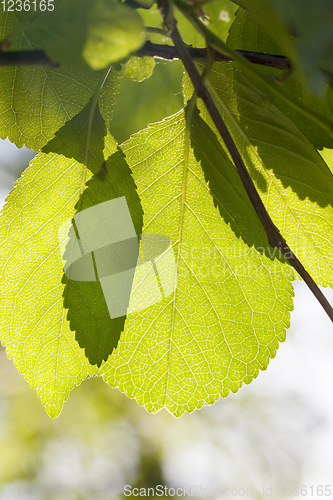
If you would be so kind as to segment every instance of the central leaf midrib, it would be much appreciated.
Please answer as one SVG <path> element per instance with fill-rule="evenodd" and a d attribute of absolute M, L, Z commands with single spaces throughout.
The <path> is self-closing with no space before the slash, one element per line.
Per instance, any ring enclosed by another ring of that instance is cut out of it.
<path fill-rule="evenodd" d="M 172 312 L 170 334 L 169 350 L 167 364 L 167 378 L 165 388 L 165 398 L 164 405 L 167 406 L 167 398 L 170 374 L 171 366 L 172 344 L 172 339 L 174 331 L 176 310 L 176 304 L 178 284 L 178 272 L 181 249 L 185 209 L 186 203 L 186 196 L 187 180 L 188 166 L 189 158 L 186 163 L 185 152 L 185 136 L 183 144 L 184 148 L 182 185 L 181 190 L 180 209 L 179 226 L 178 241 L 176 261 L 175 280 L 175 287 L 172 304 Z M 185 125 L 180 133 L 186 131 L 186 127 Z"/>

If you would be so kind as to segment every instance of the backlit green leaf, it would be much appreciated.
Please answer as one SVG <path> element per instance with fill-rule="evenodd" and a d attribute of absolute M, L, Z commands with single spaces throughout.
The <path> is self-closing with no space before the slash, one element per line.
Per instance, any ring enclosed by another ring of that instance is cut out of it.
<path fill-rule="evenodd" d="M 18 181 L 7 199 L 1 215 L 0 238 L 1 279 L 0 283 L 2 300 L 1 319 L 1 339 L 8 355 L 29 383 L 38 393 L 50 416 L 57 416 L 74 385 L 95 373 L 95 368 L 91 366 L 75 339 L 75 334 L 70 328 L 63 302 L 64 285 L 62 281 L 63 271 L 62 250 L 63 240 L 61 232 L 64 222 L 72 219 L 82 183 L 92 176 L 89 169 L 85 175 L 84 159 L 88 151 L 88 168 L 97 171 L 102 162 L 117 150 L 114 141 L 103 125 L 103 121 L 96 110 L 92 124 L 91 139 L 87 143 L 91 102 L 79 117 L 69 122 L 33 161 Z"/>
<path fill-rule="evenodd" d="M 140 83 L 124 78 L 120 79 L 120 91 L 116 98 L 116 102 L 112 117 L 109 126 L 110 131 L 120 144 L 128 139 L 132 134 L 144 128 L 150 123 L 161 120 L 166 116 L 173 114 L 183 107 L 183 100 L 181 86 L 183 70 L 182 62 L 178 61 L 166 63 L 158 61 L 151 77 Z"/>
<path fill-rule="evenodd" d="M 139 14 L 134 10 L 113 0 L 96 0 L 89 14 L 88 36 L 83 51 L 83 57 L 93 69 L 97 70 L 105 67 L 114 62 L 119 61 L 140 48 L 143 44 L 144 40 L 141 36 L 144 26 Z"/>
<path fill-rule="evenodd" d="M 140 309 L 129 314 L 118 347 L 99 372 L 112 387 L 117 387 L 153 413 L 164 407 L 177 416 L 202 406 L 239 389 L 243 382 L 250 383 L 275 355 L 279 342 L 285 340 L 285 329 L 289 324 L 289 313 L 292 308 L 292 271 L 289 266 L 269 257 L 267 239 L 234 169 L 211 130 L 196 116 L 192 134 L 192 146 L 187 167 L 185 152 L 185 121 L 183 111 L 142 131 L 123 144 L 123 150 L 137 186 L 144 212 L 144 235 L 161 235 L 170 239 L 171 247 L 165 260 L 163 255 L 156 259 L 156 271 L 146 274 L 137 267 L 141 280 L 137 281 L 141 296 Z"/>
<path fill-rule="evenodd" d="M 237 6 L 229 0 L 216 0 L 208 3 L 202 7 L 203 11 L 207 17 L 208 21 L 209 21 L 208 26 L 211 30 L 223 40 L 227 40 L 228 31 L 234 18 L 234 16 Z"/>
<path fill-rule="evenodd" d="M 132 56 L 130 60 L 126 63 L 124 72 L 127 77 L 132 80 L 140 82 L 148 78 L 152 75 L 153 70 L 155 66 L 155 58 L 146 56 L 142 57 Z"/>
<path fill-rule="evenodd" d="M 136 11 L 113 0 L 57 0 L 54 11 L 37 11 L 33 17 L 29 17 L 26 26 L 26 31 L 46 52 L 52 60 L 76 68 L 88 65 L 95 70 L 101 69 L 127 56 L 133 51 L 137 50 L 144 43 L 141 34 L 144 27 L 140 16 Z"/>
<path fill-rule="evenodd" d="M 95 91 L 100 79 L 100 74 L 88 69 L 76 70 L 68 68 L 52 68 L 44 66 L 20 66 L 18 67 L 0 67 L 0 138 L 7 137 L 19 147 L 26 146 L 37 151 L 47 143 L 64 123 L 80 112 L 85 107 Z M 40 48 L 27 33 L 24 28 L 30 18 L 26 14 L 0 11 L 0 38 L 7 36 L 16 28 L 11 40 L 11 50 L 28 50 Z M 112 69 L 102 90 L 99 101 L 101 112 L 104 118 L 110 119 L 116 93 L 118 89 L 118 80 L 120 72 Z"/>

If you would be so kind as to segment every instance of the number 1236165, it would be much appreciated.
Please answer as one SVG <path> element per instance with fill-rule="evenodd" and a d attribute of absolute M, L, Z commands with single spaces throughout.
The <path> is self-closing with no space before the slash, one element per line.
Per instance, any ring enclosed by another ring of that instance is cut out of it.
<path fill-rule="evenodd" d="M 26 12 L 33 11 L 54 11 L 54 0 L 2 0 L 1 3 L 3 6 L 3 11 L 13 12 L 26 11 Z"/>

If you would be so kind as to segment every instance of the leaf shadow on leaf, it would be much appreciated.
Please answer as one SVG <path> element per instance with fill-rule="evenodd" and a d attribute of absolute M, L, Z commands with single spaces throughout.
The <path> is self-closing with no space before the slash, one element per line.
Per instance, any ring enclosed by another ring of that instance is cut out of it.
<path fill-rule="evenodd" d="M 111 318 L 100 281 L 72 281 L 64 275 L 63 281 L 66 285 L 64 291 L 64 307 L 68 309 L 68 318 L 71 327 L 76 333 L 76 339 L 81 347 L 85 349 L 85 353 L 91 364 L 101 365 L 102 361 L 106 361 L 109 356 L 117 346 L 127 316 Z M 125 196 L 135 230 L 137 235 L 141 235 L 143 223 L 143 214 L 139 197 L 137 193 L 135 184 L 132 178 L 130 169 L 120 148 L 102 164 L 100 171 L 87 182 L 87 187 L 76 206 L 80 205 L 80 211 L 107 201 Z"/>
<path fill-rule="evenodd" d="M 105 145 L 105 138 L 107 134 L 107 128 L 97 105 L 92 122 L 90 137 L 89 136 L 88 127 L 93 97 L 92 97 L 87 105 L 73 118 L 60 128 L 51 141 L 43 147 L 42 152 L 47 153 L 55 153 L 77 161 L 79 163 L 83 164 L 86 149 L 87 141 L 90 140 L 88 167 L 95 175 L 99 171 L 105 159 L 103 153 Z"/>
<path fill-rule="evenodd" d="M 233 23 L 230 29 L 227 43 L 231 48 L 270 54 L 285 55 L 283 50 L 259 22 L 255 15 L 248 11 L 242 9 L 238 9 Z M 289 117 L 306 136 L 316 149 L 333 148 L 333 137 L 330 132 L 296 109 L 276 94 L 266 87 L 263 87 L 261 83 L 253 77 L 251 81 L 258 86 L 261 90 L 269 95 L 275 105 Z M 333 120 L 333 85 L 326 85 L 326 89 L 323 93 L 323 96 L 314 96 L 308 89 L 301 75 L 297 72 L 282 83 L 282 88 L 287 95 L 295 101 L 301 102 L 321 115 L 329 120 Z M 278 76 L 282 74 L 280 70 L 266 66 L 260 66 L 259 69 L 269 75 Z"/>
<path fill-rule="evenodd" d="M 63 293 L 64 301 L 64 307 L 68 309 L 67 317 L 70 322 L 71 329 L 76 332 L 76 339 L 80 346 L 85 349 L 85 353 L 90 363 L 100 366 L 102 362 L 107 360 L 109 356 L 117 346 L 127 316 L 111 318 L 109 310 L 100 281 L 73 281 L 64 274 L 62 282 L 66 285 Z M 141 205 L 131 173 L 122 151 L 119 149 L 102 164 L 100 171 L 87 182 L 87 187 L 77 204 L 76 209 L 80 205 L 79 212 L 107 201 L 125 196 L 135 230 L 138 235 L 142 233 L 143 217 Z M 66 260 L 66 251 L 63 258 Z M 69 242 L 66 248 L 70 248 Z"/>
<path fill-rule="evenodd" d="M 277 137 L 272 136 L 272 143 L 268 144 L 260 137 L 251 133 L 250 137 L 251 145 L 254 149 L 257 155 L 262 161 L 263 166 L 267 172 L 272 172 L 275 177 L 280 180 L 285 189 L 290 188 L 297 196 L 299 200 L 305 200 L 307 199 L 323 208 L 329 206 L 333 207 L 333 175 L 326 163 L 312 145 L 308 142 L 306 138 L 300 134 L 295 134 L 290 129 L 289 124 L 286 124 L 285 133 L 277 134 Z M 268 184 L 265 178 L 262 183 L 262 175 L 258 170 L 250 156 L 246 153 L 244 157 L 252 178 L 256 183 L 258 189 L 263 193 L 268 193 Z M 246 119 L 242 120 L 242 104 L 240 102 L 240 127 L 245 131 L 247 124 Z M 275 149 L 275 155 L 270 155 L 269 150 Z M 287 121 L 289 121 L 287 117 L 283 117 Z M 281 155 L 278 154 L 281 149 Z"/>
<path fill-rule="evenodd" d="M 75 338 L 81 348 L 85 349 L 85 354 L 91 364 L 99 367 L 104 359 L 105 362 L 117 346 L 121 333 L 123 330 L 126 316 L 111 319 L 104 296 L 103 290 L 99 281 L 74 281 L 67 278 L 65 273 L 61 281 L 65 286 L 63 294 L 64 300 L 64 307 L 68 309 L 67 318 L 70 323 L 71 330 L 75 332 Z"/>
<path fill-rule="evenodd" d="M 105 123 L 97 106 L 95 111 L 90 132 L 88 132 L 92 101 L 77 115 L 60 129 L 55 136 L 43 149 L 44 153 L 56 153 L 75 160 L 82 165 L 84 161 L 86 147 L 89 139 L 89 151 L 88 168 L 95 174 L 86 184 L 86 189 L 75 205 L 76 212 L 80 212 L 109 200 L 125 196 L 135 230 L 138 235 L 142 232 L 143 219 L 141 205 L 132 176 L 124 155 L 120 149 L 113 154 L 105 161 L 104 157 L 105 141 L 107 134 Z M 75 281 L 68 278 L 64 272 L 62 282 L 65 286 L 63 293 L 64 308 L 68 310 L 67 316 L 71 330 L 75 332 L 75 338 L 81 348 L 85 349 L 85 354 L 91 364 L 99 366 L 105 361 L 117 346 L 125 322 L 126 316 L 117 317 L 112 319 L 106 302 L 100 281 Z M 68 240 L 62 260 L 67 261 L 71 246 L 71 239 Z M 76 238 L 76 234 L 72 232 L 72 237 Z"/>
<path fill-rule="evenodd" d="M 260 171 L 257 165 L 255 165 L 247 151 L 242 152 L 243 160 L 247 166 L 249 172 L 252 179 L 255 180 L 257 188 L 261 191 L 265 193 L 268 189 L 268 186 L 267 181 L 263 175 Z"/>
<path fill-rule="evenodd" d="M 218 209 L 222 218 L 231 227 L 237 238 L 241 238 L 250 247 L 254 246 L 259 253 L 264 254 L 272 260 L 277 258 L 283 263 L 287 262 L 277 249 L 274 249 L 269 245 L 267 236 L 263 228 L 243 186 L 236 170 L 224 151 L 214 132 L 196 112 L 192 118 L 191 135 L 191 142 L 196 159 L 201 165 L 204 173 L 205 179 L 209 186 L 213 199 L 214 204 Z"/>

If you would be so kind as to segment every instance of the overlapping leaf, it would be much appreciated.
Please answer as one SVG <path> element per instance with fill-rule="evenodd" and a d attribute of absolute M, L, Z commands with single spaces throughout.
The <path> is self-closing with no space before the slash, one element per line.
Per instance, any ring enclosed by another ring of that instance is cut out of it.
<path fill-rule="evenodd" d="M 289 245 L 318 284 L 333 286 L 333 175 L 318 153 L 294 124 L 274 106 L 269 98 L 252 85 L 250 81 L 234 68 L 223 63 L 216 63 L 209 78 L 208 86 L 242 156 L 270 215 Z M 204 107 L 200 105 L 203 118 L 214 127 Z M 187 78 L 184 88 L 186 98 L 192 92 Z"/>
<path fill-rule="evenodd" d="M 235 19 L 229 31 L 229 36 L 227 40 L 228 45 L 232 48 L 265 53 L 283 55 L 283 50 L 268 33 L 253 14 L 240 8 L 237 12 Z M 333 148 L 333 136 L 328 130 L 320 126 L 313 120 L 298 111 L 275 93 L 271 91 L 269 87 L 263 86 L 261 82 L 254 77 L 249 77 L 253 83 L 270 96 L 274 104 L 293 120 L 300 129 L 317 149 L 328 148 Z M 333 89 L 331 85 L 326 85 L 327 89 L 323 97 L 316 97 L 305 90 L 301 76 L 296 74 L 281 84 L 284 91 L 293 100 L 301 102 L 314 111 L 327 119 L 332 121 L 333 117 Z M 266 68 L 260 67 L 269 73 L 277 76 L 281 76 L 281 71 L 271 68 Z"/>
<path fill-rule="evenodd" d="M 144 40 L 141 36 L 144 26 L 139 14 L 134 10 L 114 0 L 97 0 L 90 13 L 89 19 L 88 38 L 83 51 L 84 58 L 93 69 L 99 69 L 126 57 L 143 45 Z"/>
<path fill-rule="evenodd" d="M 103 161 L 117 150 L 112 138 L 107 132 L 97 110 L 92 124 L 91 139 L 87 144 L 90 109 L 90 103 L 80 117 L 68 122 L 58 135 L 31 163 L 10 194 L 2 212 L 0 229 L 1 289 L 2 304 L 1 315 L 1 339 L 8 355 L 32 387 L 36 389 L 50 416 L 57 416 L 72 387 L 95 372 L 79 346 L 66 318 L 67 313 L 63 305 L 63 264 L 60 248 L 62 241 L 59 233 L 63 223 L 73 217 L 75 204 L 78 200 L 84 172 L 84 158 L 88 147 L 88 168 L 97 170 Z M 92 175 L 88 169 L 86 180 Z"/>
<path fill-rule="evenodd" d="M 292 271 L 289 266 L 269 257 L 267 239 L 234 169 L 211 130 L 196 115 L 188 165 L 184 151 L 185 123 L 183 111 L 142 131 L 123 144 L 123 151 L 132 170 L 144 210 L 144 234 L 158 234 L 170 239 L 173 253 L 164 264 L 163 256 L 155 260 L 159 273 L 152 273 L 143 278 L 141 285 L 142 296 L 147 292 L 152 299 L 137 311 L 129 314 L 117 349 L 99 371 L 112 387 L 117 387 L 153 413 L 165 407 L 176 416 L 214 402 L 220 396 L 239 389 L 243 382 L 248 383 L 257 376 L 259 369 L 265 369 L 271 357 L 275 356 L 279 341 L 285 340 L 285 329 L 289 324 L 289 313 L 292 307 Z M 161 295 L 158 290 L 165 287 L 169 291 Z"/>
<path fill-rule="evenodd" d="M 70 323 L 71 329 L 75 331 L 75 337 L 81 347 L 85 349 L 85 354 L 91 364 L 101 365 L 102 361 L 107 359 L 117 345 L 120 335 L 124 328 L 125 316 L 111 318 L 100 281 L 75 281 L 68 279 L 64 274 L 63 281 L 66 285 L 64 291 L 64 306 L 68 311 L 68 319 Z M 119 149 L 105 162 L 101 166 L 97 171 L 92 167 L 95 174 L 87 183 L 87 187 L 76 206 L 80 212 L 88 208 L 116 198 L 125 197 L 136 233 L 140 235 L 142 231 L 142 209 L 130 171 L 122 153 Z M 106 224 L 112 229 L 112 219 Z M 64 255 L 65 260 L 68 251 L 70 253 L 71 245 Z M 126 249 L 126 240 L 122 244 Z M 106 254 L 106 258 L 111 259 L 110 255 Z M 116 295 L 120 291 L 113 290 Z"/>
<path fill-rule="evenodd" d="M 57 130 L 84 108 L 95 91 L 100 79 L 100 74 L 88 69 L 77 70 L 66 68 L 52 68 L 45 66 L 22 66 L 18 67 L 0 67 L 0 138 L 7 137 L 19 147 L 26 146 L 37 151 L 47 143 L 54 135 Z M 29 17 L 25 12 L 0 12 L 0 38 L 10 37 L 11 45 L 10 50 L 28 50 L 40 48 L 35 42 L 32 36 L 28 35 L 24 27 L 28 23 Z M 120 73 L 113 69 L 110 73 L 101 93 L 99 102 L 102 116 L 110 120 L 115 97 L 118 88 L 118 80 Z"/>

